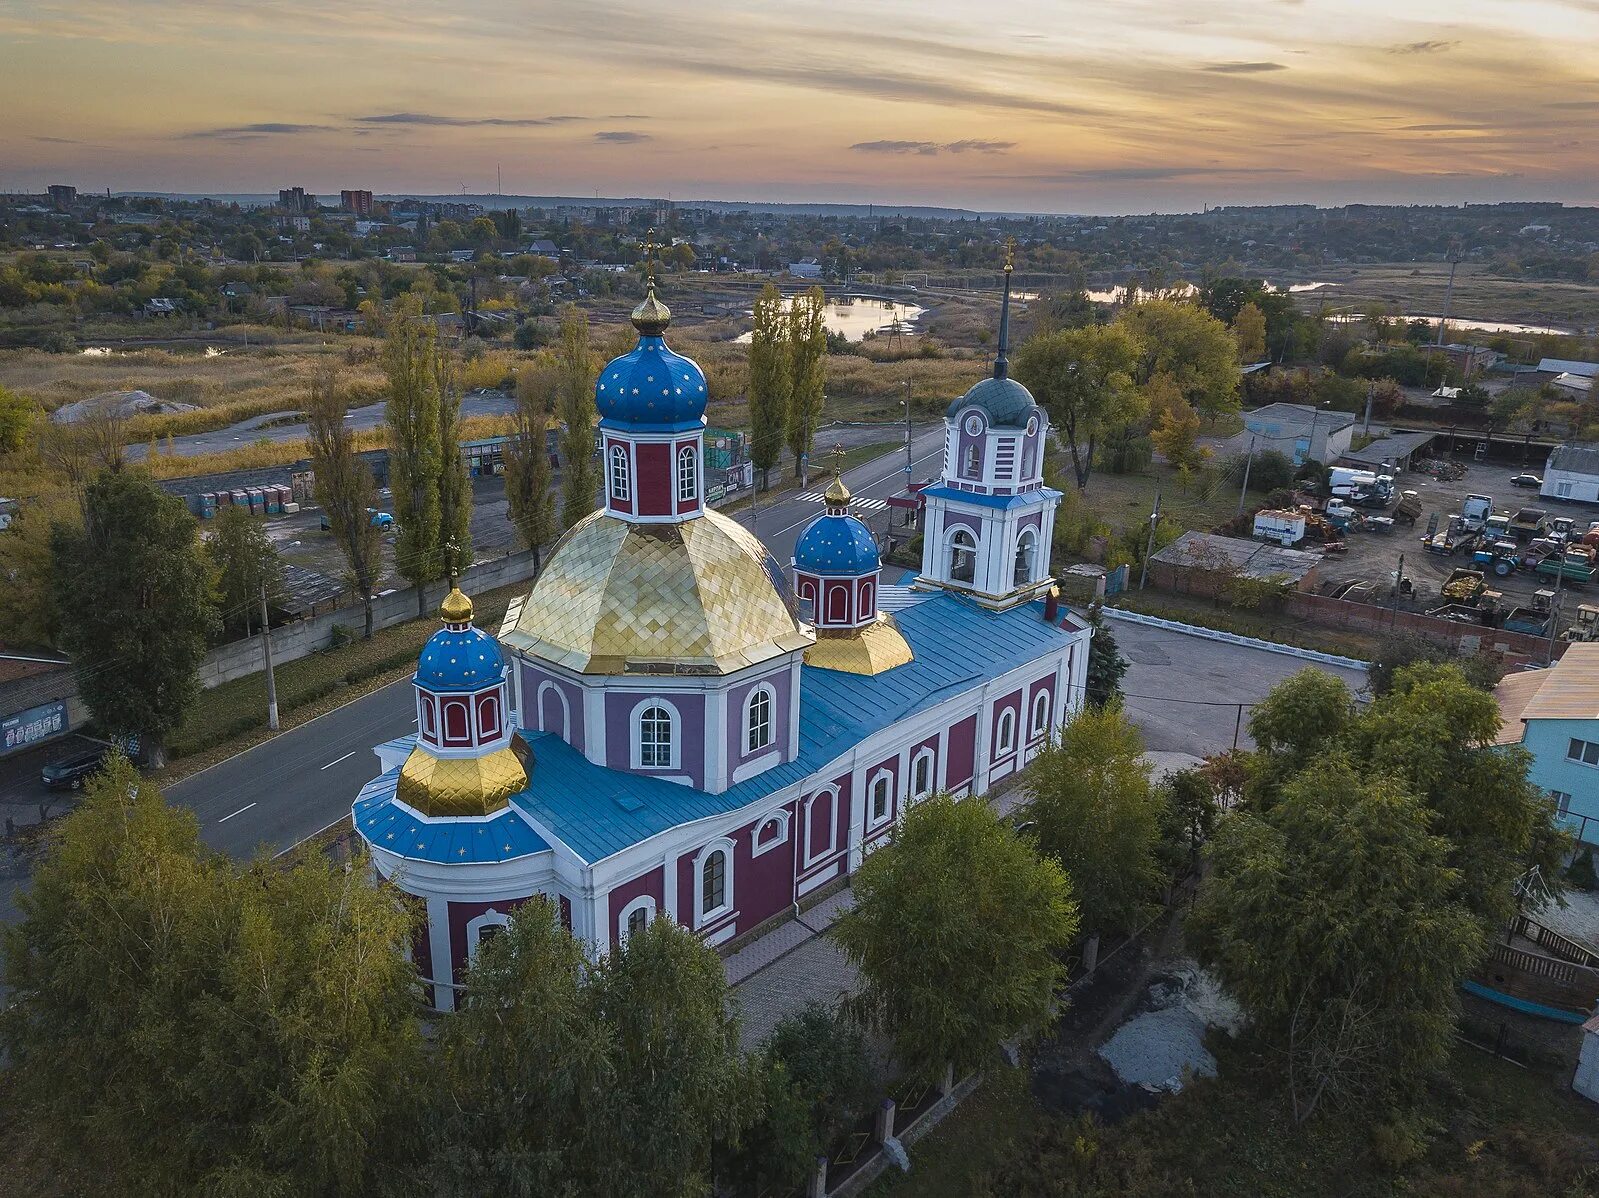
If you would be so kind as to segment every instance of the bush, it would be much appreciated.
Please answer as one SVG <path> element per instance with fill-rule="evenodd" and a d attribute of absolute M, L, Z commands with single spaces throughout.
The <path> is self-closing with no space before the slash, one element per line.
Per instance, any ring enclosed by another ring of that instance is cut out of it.
<path fill-rule="evenodd" d="M 1589 849 L 1581 849 L 1575 855 L 1565 871 L 1566 880 L 1573 888 L 1588 891 L 1599 889 L 1599 871 L 1596 871 L 1593 851 Z"/>
<path fill-rule="evenodd" d="M 1256 454 L 1250 467 L 1250 484 L 1252 489 L 1264 492 L 1273 492 L 1291 487 L 1294 476 L 1294 468 L 1291 460 L 1278 450 L 1265 450 Z"/>

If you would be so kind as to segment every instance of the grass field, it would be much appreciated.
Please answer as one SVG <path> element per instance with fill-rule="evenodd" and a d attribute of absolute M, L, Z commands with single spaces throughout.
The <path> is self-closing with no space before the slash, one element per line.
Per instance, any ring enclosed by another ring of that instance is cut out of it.
<path fill-rule="evenodd" d="M 1454 317 L 1586 329 L 1599 325 L 1599 284 L 1531 280 L 1495 275 L 1485 263 L 1463 263 L 1458 267 L 1450 311 Z M 1422 263 L 1392 263 L 1328 268 L 1314 272 L 1316 277 L 1339 285 L 1299 294 L 1300 306 L 1307 312 L 1345 308 L 1368 312 L 1378 302 L 1392 311 L 1436 315 L 1443 312 L 1448 281 L 1448 266 L 1438 262 Z"/>

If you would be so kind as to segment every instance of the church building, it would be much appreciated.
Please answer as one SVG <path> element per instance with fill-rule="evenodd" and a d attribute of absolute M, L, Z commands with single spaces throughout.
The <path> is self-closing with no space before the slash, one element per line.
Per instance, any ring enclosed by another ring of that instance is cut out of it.
<path fill-rule="evenodd" d="M 352 816 L 380 877 L 424 901 L 427 917 L 412 954 L 439 1010 L 449 1010 L 477 946 L 534 895 L 557 904 L 564 922 L 598 954 L 659 916 L 675 919 L 718 946 L 787 916 L 885 842 L 905 809 L 934 792 L 977 796 L 1014 775 L 1083 700 L 1090 629 L 1050 597 L 1049 549 L 1058 494 L 1041 483 L 1048 421 L 1025 387 L 1008 376 L 1009 265 L 995 370 L 947 408 L 943 478 L 927 489 L 923 565 L 909 586 L 884 585 L 877 546 L 840 479 L 825 492 L 825 509 L 800 536 L 787 569 L 743 526 L 706 506 L 703 446 L 707 389 L 701 368 L 665 344 L 671 315 L 650 284 L 633 317 L 638 345 L 604 367 L 596 382 L 605 503 L 561 538 L 528 595 L 511 605 L 496 636 L 474 626 L 471 600 L 453 588 L 416 669 L 417 732 L 376 748 L 381 771 L 355 798 Z"/>

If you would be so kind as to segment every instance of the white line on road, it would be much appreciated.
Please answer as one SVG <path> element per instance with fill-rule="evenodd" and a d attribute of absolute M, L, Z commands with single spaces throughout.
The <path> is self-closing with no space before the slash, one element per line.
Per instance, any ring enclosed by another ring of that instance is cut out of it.
<path fill-rule="evenodd" d="M 766 538 L 780 536 L 795 528 L 808 524 L 815 519 L 815 515 L 809 513 L 800 520 L 780 530 L 765 533 Z M 861 494 L 888 481 L 897 483 L 901 480 L 892 473 L 882 478 L 861 486 Z M 941 447 L 916 459 L 914 465 L 936 457 L 941 459 L 945 449 Z M 749 514 L 749 508 L 740 513 L 741 517 Z"/>
<path fill-rule="evenodd" d="M 223 817 L 217 821 L 220 824 L 254 807 L 258 804 L 254 802 L 228 815 Z"/>
<path fill-rule="evenodd" d="M 354 755 L 356 750 L 351 751 L 319 768 L 321 770 L 325 770 L 334 766 Z"/>

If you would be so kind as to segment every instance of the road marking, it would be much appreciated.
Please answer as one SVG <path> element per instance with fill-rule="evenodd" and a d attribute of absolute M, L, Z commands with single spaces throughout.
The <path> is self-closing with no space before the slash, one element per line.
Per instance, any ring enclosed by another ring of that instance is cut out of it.
<path fill-rule="evenodd" d="M 851 507 L 867 511 L 877 511 L 885 509 L 888 505 L 886 500 L 880 499 L 862 499 L 860 500 L 852 500 Z M 800 502 L 811 503 L 825 503 L 825 496 L 819 492 L 806 492 L 796 497 Z"/>
<path fill-rule="evenodd" d="M 355 754 L 356 750 L 351 751 L 319 768 L 325 770 L 347 759 Z"/>
<path fill-rule="evenodd" d="M 258 804 L 254 802 L 228 815 L 223 817 L 217 821 L 220 824 L 254 807 Z"/>
<path fill-rule="evenodd" d="M 861 486 L 862 493 L 887 483 L 901 484 L 903 477 L 903 470 Z M 764 535 L 769 538 L 783 535 L 792 530 L 811 523 L 816 517 L 812 514 L 808 514 L 800 520 L 775 532 L 768 531 Z M 945 447 L 940 447 L 915 459 L 914 465 L 936 457 L 942 459 Z M 750 514 L 750 509 L 746 509 L 739 514 L 741 519 Z M 856 503 L 861 503 L 861 499 L 857 496 Z"/>

